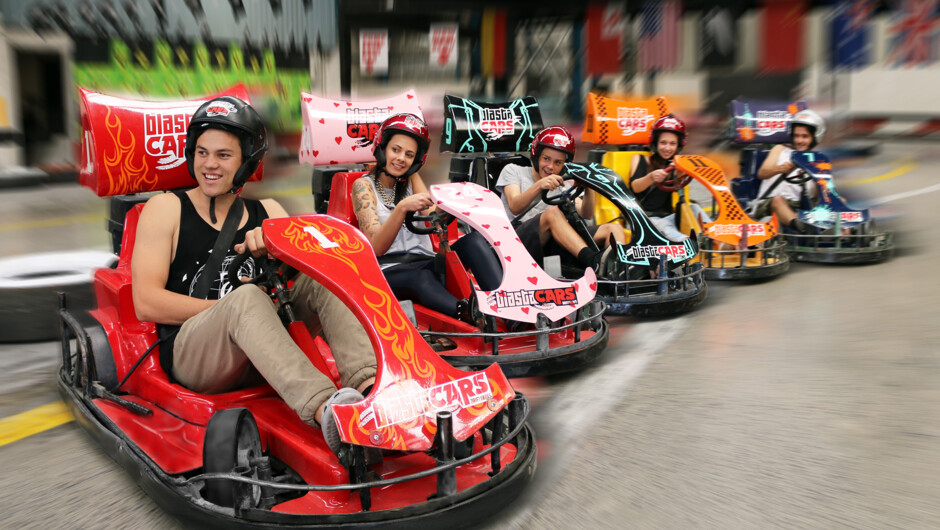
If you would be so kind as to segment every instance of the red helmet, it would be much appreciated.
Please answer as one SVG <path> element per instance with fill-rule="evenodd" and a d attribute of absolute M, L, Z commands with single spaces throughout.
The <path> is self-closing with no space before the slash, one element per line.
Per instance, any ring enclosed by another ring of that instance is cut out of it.
<path fill-rule="evenodd" d="M 387 161 L 385 155 L 385 150 L 392 136 L 399 133 L 408 135 L 415 139 L 418 145 L 413 164 L 399 179 L 403 180 L 420 169 L 426 161 L 430 143 L 429 129 L 423 119 L 413 114 L 402 113 L 390 116 L 384 121 L 376 132 L 373 141 L 373 152 L 379 170 L 383 170 Z"/>
<path fill-rule="evenodd" d="M 670 132 L 675 133 L 678 137 L 679 144 L 675 154 L 678 154 L 685 145 L 687 139 L 685 123 L 671 114 L 670 114 L 656 120 L 653 125 L 650 145 L 651 151 L 656 152 L 656 146 L 660 133 L 665 132 Z"/>
<path fill-rule="evenodd" d="M 531 158 L 534 165 L 541 151 L 545 147 L 564 152 L 566 157 L 566 162 L 571 162 L 575 155 L 576 149 L 576 145 L 574 137 L 566 128 L 559 126 L 551 126 L 543 129 L 538 132 L 533 139 L 530 150 Z"/>

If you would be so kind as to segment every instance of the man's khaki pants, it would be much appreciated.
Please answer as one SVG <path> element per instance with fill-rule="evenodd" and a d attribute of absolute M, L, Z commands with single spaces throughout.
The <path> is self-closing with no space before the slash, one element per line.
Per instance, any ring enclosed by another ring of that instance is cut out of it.
<path fill-rule="evenodd" d="M 212 394 L 234 390 L 261 376 L 307 424 L 315 425 L 315 412 L 337 390 L 331 379 L 315 368 L 305 354 L 293 341 L 276 313 L 272 300 L 256 286 L 244 285 L 231 292 L 210 308 L 187 320 L 182 326 L 175 340 L 173 366 L 174 377 L 184 386 L 198 392 Z M 376 373 L 376 360 L 372 346 L 362 326 L 348 308 L 326 288 L 306 276 L 300 276 L 292 291 L 293 308 L 296 316 L 303 320 L 314 336 L 322 331 L 335 359 L 343 387 L 357 388 Z"/>

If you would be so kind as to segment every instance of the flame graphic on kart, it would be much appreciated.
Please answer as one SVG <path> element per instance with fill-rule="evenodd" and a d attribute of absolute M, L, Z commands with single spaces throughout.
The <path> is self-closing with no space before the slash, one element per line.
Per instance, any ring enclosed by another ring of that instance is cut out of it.
<path fill-rule="evenodd" d="M 146 164 L 142 155 L 135 161 L 136 139 L 131 130 L 125 131 L 119 118 L 116 114 L 112 114 L 112 110 L 108 108 L 105 121 L 113 149 L 112 153 L 105 153 L 103 158 L 108 180 L 108 195 L 120 194 L 124 190 L 132 188 L 134 183 L 144 182 L 151 187 L 156 183 L 156 175 L 148 175 Z"/>
<path fill-rule="evenodd" d="M 477 430 L 512 399 L 513 392 L 505 376 L 496 364 L 473 374 L 454 368 L 437 356 L 412 325 L 390 290 L 370 246 L 362 233 L 342 221 L 322 214 L 292 218 L 269 219 L 264 222 L 264 243 L 272 253 L 325 287 L 346 304 L 364 327 L 376 353 L 378 368 L 373 392 L 363 401 L 347 405 L 335 405 L 333 410 L 343 440 L 357 444 L 412 451 L 428 449 L 433 442 L 437 411 L 453 410 L 455 438 L 464 439 Z M 422 402 L 420 389 L 436 389 L 438 393 Z M 477 377 L 473 386 L 461 381 L 469 375 Z M 485 377 L 485 386 L 479 378 Z"/>

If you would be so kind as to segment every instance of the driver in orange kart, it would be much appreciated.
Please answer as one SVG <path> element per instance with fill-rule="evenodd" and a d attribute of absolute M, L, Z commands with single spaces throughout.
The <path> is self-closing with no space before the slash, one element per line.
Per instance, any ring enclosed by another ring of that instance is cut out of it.
<path fill-rule="evenodd" d="M 629 182 L 631 190 L 639 203 L 657 229 L 671 241 L 681 241 L 688 239 L 688 235 L 681 232 L 676 225 L 675 208 L 672 198 L 672 191 L 663 191 L 658 185 L 668 182 L 675 177 L 674 157 L 680 152 L 687 142 L 686 126 L 683 121 L 670 114 L 656 120 L 653 125 L 650 146 L 651 155 L 647 157 L 642 155 L 635 155 L 631 161 L 631 167 L 635 168 Z M 689 202 L 693 212 L 700 224 L 711 222 L 710 218 L 698 204 Z"/>
<path fill-rule="evenodd" d="M 146 203 L 139 220 L 136 245 L 131 265 L 134 308 L 140 321 L 155 321 L 161 341 L 160 360 L 170 379 L 194 391 L 207 394 L 222 393 L 266 380 L 305 423 L 322 427 L 326 442 L 337 455 L 343 446 L 329 405 L 361 401 L 376 378 L 376 359 L 370 341 L 355 316 L 336 296 L 307 276 L 300 276 L 294 284 L 292 299 L 295 314 L 305 322 L 314 336 L 322 330 L 335 358 L 343 387 L 338 392 L 331 379 L 316 369 L 286 331 L 269 296 L 252 284 L 235 288 L 228 282 L 228 268 L 236 256 L 249 251 L 252 255 L 238 271 L 240 277 L 254 277 L 258 267 L 254 260 L 267 254 L 260 229 L 263 219 L 288 216 L 285 210 L 273 200 L 242 199 L 237 195 L 258 166 L 267 148 L 265 129 L 257 112 L 245 102 L 232 96 L 217 96 L 196 110 L 188 127 L 185 154 L 189 170 L 198 186 L 190 190 L 156 195 Z M 212 260 L 213 249 L 227 222 L 235 232 L 223 254 Z"/>

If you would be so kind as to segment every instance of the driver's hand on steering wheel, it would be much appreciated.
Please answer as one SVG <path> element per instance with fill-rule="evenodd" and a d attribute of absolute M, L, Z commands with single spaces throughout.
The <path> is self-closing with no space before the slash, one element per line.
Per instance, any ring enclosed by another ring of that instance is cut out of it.
<path fill-rule="evenodd" d="M 556 189 L 564 184 L 564 180 L 561 176 L 557 175 L 550 175 L 540 179 L 537 183 L 539 189 L 548 191 Z"/>
<path fill-rule="evenodd" d="M 399 202 L 398 206 L 404 209 L 405 212 L 422 212 L 433 206 L 433 201 L 428 193 L 419 193 L 408 196 Z"/>
<path fill-rule="evenodd" d="M 648 174 L 653 180 L 653 181 L 657 183 L 661 183 L 669 177 L 669 171 L 666 169 L 658 169 Z"/>
<path fill-rule="evenodd" d="M 256 227 L 246 233 L 244 242 L 235 245 L 233 250 L 242 255 L 246 250 L 250 252 L 253 257 L 261 257 L 267 255 L 267 251 L 263 240 L 261 227 Z"/>

